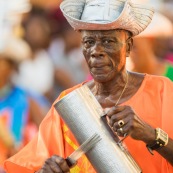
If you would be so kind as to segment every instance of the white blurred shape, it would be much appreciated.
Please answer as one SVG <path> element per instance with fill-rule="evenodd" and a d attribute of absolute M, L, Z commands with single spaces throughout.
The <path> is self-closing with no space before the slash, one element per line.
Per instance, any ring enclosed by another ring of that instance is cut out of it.
<path fill-rule="evenodd" d="M 171 21 L 165 16 L 159 13 L 155 13 L 151 22 L 145 30 L 137 36 L 135 37 L 169 37 L 173 36 L 173 25 Z"/>
<path fill-rule="evenodd" d="M 4 44 L 3 45 L 2 49 L 0 51 L 3 55 L 6 55 L 6 57 L 10 58 L 16 62 L 19 63 L 22 61 L 30 58 L 32 53 L 31 54 L 31 50 L 28 44 L 23 40 L 19 38 L 11 37 L 10 39 L 6 39 Z"/>
<path fill-rule="evenodd" d="M 30 6 L 29 0 L 0 0 L 0 50 L 2 50 L 6 40 L 12 36 L 13 34 L 13 29 L 14 25 L 16 25 L 19 21 L 20 23 L 21 14 L 26 12 L 30 10 L 31 8 L 31 4 Z"/>

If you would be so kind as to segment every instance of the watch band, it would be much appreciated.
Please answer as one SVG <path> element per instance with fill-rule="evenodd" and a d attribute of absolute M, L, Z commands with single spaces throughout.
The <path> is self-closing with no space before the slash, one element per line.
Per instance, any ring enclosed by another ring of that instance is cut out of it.
<path fill-rule="evenodd" d="M 157 128 L 155 129 L 156 133 L 156 138 L 154 143 L 149 145 L 147 144 L 146 146 L 150 153 L 153 155 L 153 152 L 151 151 L 156 150 L 162 147 L 167 145 L 168 143 L 169 138 L 167 133 L 162 130 L 163 129 Z"/>

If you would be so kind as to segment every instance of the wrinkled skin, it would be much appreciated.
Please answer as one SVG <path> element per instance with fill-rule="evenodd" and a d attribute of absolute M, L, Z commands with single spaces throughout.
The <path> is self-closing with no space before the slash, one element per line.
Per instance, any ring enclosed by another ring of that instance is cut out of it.
<path fill-rule="evenodd" d="M 104 31 L 100 32 L 96 31 L 84 31 L 82 32 L 83 40 L 82 38 L 83 48 L 83 53 L 91 73 L 95 81 L 100 82 L 107 82 L 113 78 L 121 71 L 125 68 L 126 56 L 126 49 L 125 44 L 128 37 L 120 32 L 110 31 Z"/>
<path fill-rule="evenodd" d="M 127 80 L 127 75 L 125 67 L 126 57 L 129 56 L 133 44 L 133 40 L 129 36 L 128 32 L 121 30 L 112 30 L 108 31 L 81 31 L 82 36 L 83 52 L 87 63 L 94 80 L 86 84 L 91 90 L 107 114 L 108 123 L 115 133 L 122 137 L 126 133 L 131 137 L 136 140 L 140 140 L 147 144 L 152 144 L 155 140 L 155 132 L 154 128 L 142 120 L 135 112 L 132 107 L 128 106 L 115 106 L 115 104 L 120 97 L 121 94 Z M 128 84 L 126 89 L 118 103 L 118 105 L 126 101 L 132 97 L 137 91 L 141 85 L 144 78 L 143 74 L 128 72 Z M 62 158 L 57 156 L 53 156 L 45 162 L 42 169 L 40 173 L 57 173 L 68 172 L 70 168 L 67 166 L 66 161 Z M 173 153 L 173 143 L 170 138 L 168 145 L 158 150 L 159 153 L 173 165 L 173 157 L 171 153 Z M 125 124 L 124 124 L 122 128 L 124 132 L 120 131 L 120 127 L 118 125 L 118 120 L 123 120 Z"/>

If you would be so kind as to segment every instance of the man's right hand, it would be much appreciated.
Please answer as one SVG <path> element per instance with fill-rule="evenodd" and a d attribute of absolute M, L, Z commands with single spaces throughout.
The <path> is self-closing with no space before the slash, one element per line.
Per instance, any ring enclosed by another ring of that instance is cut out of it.
<path fill-rule="evenodd" d="M 70 169 L 65 159 L 59 156 L 55 155 L 53 156 L 45 161 L 45 162 L 42 168 L 38 171 L 35 173 L 70 173 Z"/>

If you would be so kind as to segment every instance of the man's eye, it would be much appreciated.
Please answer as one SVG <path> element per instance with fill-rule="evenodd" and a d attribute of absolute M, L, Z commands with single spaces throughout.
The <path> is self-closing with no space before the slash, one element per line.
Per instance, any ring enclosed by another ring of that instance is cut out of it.
<path fill-rule="evenodd" d="M 104 40 L 103 43 L 106 44 L 110 44 L 115 42 L 112 40 Z"/>
<path fill-rule="evenodd" d="M 86 46 L 86 47 L 94 45 L 94 41 L 92 40 L 87 40 L 82 43 Z"/>

